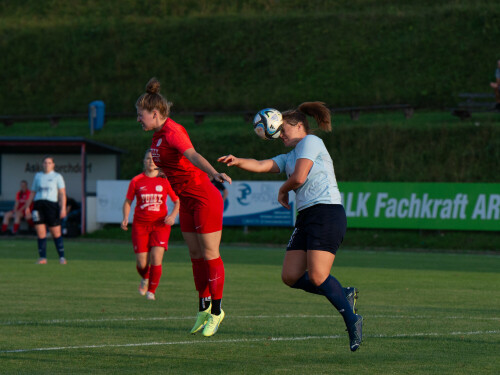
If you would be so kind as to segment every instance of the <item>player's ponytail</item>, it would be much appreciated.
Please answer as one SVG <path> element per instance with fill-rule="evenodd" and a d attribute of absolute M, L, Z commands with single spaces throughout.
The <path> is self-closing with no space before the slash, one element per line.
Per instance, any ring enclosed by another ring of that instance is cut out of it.
<path fill-rule="evenodd" d="M 320 129 L 329 132 L 332 130 L 331 123 L 331 116 L 330 111 L 325 105 L 325 103 L 321 102 L 305 102 L 298 106 L 299 111 L 304 113 L 309 116 L 313 117 L 317 123 Z"/>
<path fill-rule="evenodd" d="M 146 92 L 139 97 L 136 103 L 136 108 L 145 110 L 150 111 L 157 110 L 161 116 L 165 118 L 169 116 L 172 103 L 167 101 L 160 93 L 160 82 L 154 77 L 149 80 L 146 86 Z"/>
<path fill-rule="evenodd" d="M 327 132 L 331 131 L 331 116 L 330 111 L 323 102 L 303 102 L 297 109 L 293 110 L 289 110 L 282 113 L 283 121 L 286 121 L 289 125 L 296 126 L 300 121 L 304 127 L 307 134 L 311 133 L 310 127 L 307 119 L 307 115 L 313 117 L 318 124 L 319 128 Z"/>

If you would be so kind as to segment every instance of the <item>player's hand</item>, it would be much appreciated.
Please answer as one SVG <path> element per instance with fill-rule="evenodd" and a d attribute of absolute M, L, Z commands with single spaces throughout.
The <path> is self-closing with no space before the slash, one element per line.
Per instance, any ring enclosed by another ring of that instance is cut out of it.
<path fill-rule="evenodd" d="M 229 183 L 230 185 L 232 182 L 232 180 L 227 174 L 223 173 L 218 173 L 212 176 L 214 180 L 215 180 L 222 183 L 223 182 L 225 181 Z"/>
<path fill-rule="evenodd" d="M 61 207 L 60 212 L 60 219 L 64 219 L 67 215 L 66 209 L 65 207 Z"/>
<path fill-rule="evenodd" d="M 224 163 L 228 166 L 238 166 L 239 162 L 239 158 L 236 157 L 232 155 L 224 155 L 226 156 L 222 156 L 217 159 L 219 162 Z"/>
<path fill-rule="evenodd" d="M 166 215 L 164 222 L 165 224 L 170 226 L 174 225 L 175 221 L 175 217 L 174 217 L 170 215 L 168 215 L 167 217 Z"/>
<path fill-rule="evenodd" d="M 278 201 L 281 205 L 287 209 L 289 209 L 291 208 L 289 204 L 289 196 L 288 192 L 282 191 L 280 188 L 278 195 Z"/>
<path fill-rule="evenodd" d="M 121 224 L 121 229 L 125 231 L 129 230 L 128 229 L 128 219 L 124 219 Z"/>

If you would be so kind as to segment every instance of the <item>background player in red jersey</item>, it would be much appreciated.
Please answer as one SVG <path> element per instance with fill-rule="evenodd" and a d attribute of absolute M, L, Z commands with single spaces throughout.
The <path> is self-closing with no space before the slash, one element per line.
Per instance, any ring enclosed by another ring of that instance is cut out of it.
<path fill-rule="evenodd" d="M 155 300 L 155 295 L 162 273 L 162 262 L 164 253 L 168 248 L 168 244 L 171 228 L 179 211 L 180 202 L 167 179 L 160 174 L 152 158 L 151 151 L 147 150 L 144 160 L 144 172 L 131 179 L 123 208 L 123 220 L 121 226 L 122 230 L 128 230 L 128 219 L 133 199 L 137 198 L 132 227 L 132 240 L 137 263 L 136 268 L 142 279 L 139 288 L 139 293 L 146 296 L 147 300 Z M 174 207 L 170 215 L 166 205 L 168 195 L 174 203 Z"/>
<path fill-rule="evenodd" d="M 160 93 L 160 82 L 154 78 L 147 83 L 146 92 L 136 101 L 137 119 L 144 131 L 154 131 L 151 149 L 154 162 L 162 169 L 181 201 L 180 220 L 181 231 L 188 246 L 192 264 L 195 285 L 199 295 L 199 310 L 195 324 L 191 330 L 193 334 L 202 330 L 203 336 L 211 336 L 216 333 L 225 315 L 221 307 L 225 273 L 219 250 L 222 228 L 223 201 L 220 193 L 209 180 L 209 176 L 220 182 L 232 180 L 225 174 L 217 172 L 209 162 L 195 150 L 186 129 L 169 118 L 170 104 Z"/>
<path fill-rule="evenodd" d="M 17 193 L 13 210 L 7 212 L 4 216 L 1 231 L 3 234 L 7 231 L 10 220 L 14 217 L 14 222 L 12 230 L 12 234 L 16 234 L 19 228 L 22 217 L 26 219 L 31 227 L 33 226 L 33 221 L 31 220 L 31 216 L 32 204 L 29 208 L 24 208 L 24 205 L 29 198 L 31 192 L 28 188 L 27 180 L 22 180 L 20 184 L 20 189 Z"/>

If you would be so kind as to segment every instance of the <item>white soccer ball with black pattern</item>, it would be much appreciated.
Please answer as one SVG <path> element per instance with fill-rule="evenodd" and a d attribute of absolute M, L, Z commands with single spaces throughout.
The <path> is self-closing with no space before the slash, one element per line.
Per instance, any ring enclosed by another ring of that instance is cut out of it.
<path fill-rule="evenodd" d="M 281 132 L 283 120 L 282 119 L 282 114 L 278 110 L 271 108 L 261 109 L 255 116 L 254 119 L 254 130 L 257 135 L 261 138 L 267 140 L 271 140 L 279 138 Z"/>

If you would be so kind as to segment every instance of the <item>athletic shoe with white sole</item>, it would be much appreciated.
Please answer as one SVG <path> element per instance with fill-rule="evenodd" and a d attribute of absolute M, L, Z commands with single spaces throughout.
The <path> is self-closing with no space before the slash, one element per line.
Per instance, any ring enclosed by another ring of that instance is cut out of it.
<path fill-rule="evenodd" d="M 225 312 L 221 309 L 221 314 L 219 315 L 209 314 L 207 322 L 204 328 L 202 333 L 204 337 L 209 337 L 213 335 L 217 332 L 220 325 L 225 316 Z"/>
<path fill-rule="evenodd" d="M 204 328 L 208 320 L 208 316 L 212 314 L 210 314 L 211 308 L 211 303 L 210 305 L 206 310 L 200 311 L 198 312 L 196 321 L 193 327 L 189 333 L 194 334 L 198 332 Z"/>
<path fill-rule="evenodd" d="M 149 279 L 142 279 L 139 286 L 138 290 L 140 295 L 145 296 L 148 289 L 149 281 Z"/>
<path fill-rule="evenodd" d="M 63 257 L 60 257 L 59 262 L 61 265 L 65 265 L 67 264 L 67 260 Z"/>
<path fill-rule="evenodd" d="M 356 322 L 350 326 L 347 330 L 349 335 L 350 345 L 350 350 L 354 352 L 358 349 L 361 344 L 362 340 L 362 333 L 363 317 L 360 315 L 356 314 Z"/>
<path fill-rule="evenodd" d="M 155 300 L 155 294 L 151 292 L 147 291 L 146 294 L 146 299 L 149 300 Z"/>
<path fill-rule="evenodd" d="M 346 287 L 344 288 L 343 288 L 346 298 L 351 306 L 352 309 L 355 314 L 357 313 L 358 309 L 356 306 L 357 301 L 358 297 L 358 289 L 354 287 Z"/>

